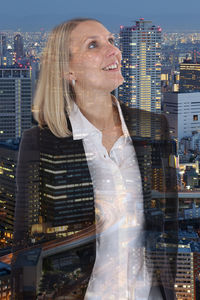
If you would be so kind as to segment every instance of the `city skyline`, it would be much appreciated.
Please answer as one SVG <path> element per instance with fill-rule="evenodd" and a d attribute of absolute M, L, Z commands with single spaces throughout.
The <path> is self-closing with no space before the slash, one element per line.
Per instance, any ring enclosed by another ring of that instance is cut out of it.
<path fill-rule="evenodd" d="M 107 27 L 114 31 L 118 29 L 119 25 L 124 25 L 129 26 L 137 19 L 142 17 L 147 20 L 151 20 L 155 23 L 158 24 L 166 30 L 171 30 L 186 31 L 200 28 L 200 20 L 197 12 L 200 8 L 200 3 L 196 0 L 191 0 L 189 6 L 187 0 L 176 2 L 169 0 L 166 5 L 157 0 L 154 0 L 150 2 L 146 0 L 141 2 L 134 2 L 130 0 L 116 2 L 115 0 L 97 2 L 94 7 L 92 0 L 87 0 L 83 2 L 79 0 L 75 2 L 67 2 L 64 0 L 59 0 L 59 2 L 43 0 L 41 3 L 39 0 L 34 1 L 34 5 L 26 2 L 25 0 L 20 0 L 19 2 L 11 1 L 10 3 L 4 2 L 1 4 L 0 23 L 1 30 L 5 30 L 13 28 L 24 30 L 38 30 L 42 27 L 48 30 L 65 20 L 76 17 L 91 17 L 99 19 Z"/>

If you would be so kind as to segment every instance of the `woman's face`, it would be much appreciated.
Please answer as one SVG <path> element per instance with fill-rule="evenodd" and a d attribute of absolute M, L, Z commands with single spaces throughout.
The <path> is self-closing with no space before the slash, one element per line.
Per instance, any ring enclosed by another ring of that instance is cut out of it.
<path fill-rule="evenodd" d="M 82 91 L 92 90 L 94 91 L 101 90 L 110 92 L 123 83 L 123 79 L 120 68 L 121 58 L 121 52 L 114 44 L 114 39 L 111 33 L 101 24 L 95 21 L 86 21 L 77 25 L 77 27 L 72 31 L 70 39 L 70 51 L 72 55 L 70 62 L 70 79 L 74 79 L 76 81 L 75 90 L 78 89 Z"/>

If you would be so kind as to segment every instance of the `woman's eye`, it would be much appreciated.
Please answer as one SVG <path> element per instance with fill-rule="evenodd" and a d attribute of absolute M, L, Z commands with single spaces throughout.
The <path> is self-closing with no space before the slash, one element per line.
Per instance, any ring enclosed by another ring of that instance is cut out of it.
<path fill-rule="evenodd" d="M 114 45 L 115 41 L 114 42 L 114 38 L 109 38 L 109 42 Z"/>
<path fill-rule="evenodd" d="M 90 43 L 88 47 L 90 49 L 92 49 L 96 47 L 97 45 L 98 44 L 94 41 Z"/>

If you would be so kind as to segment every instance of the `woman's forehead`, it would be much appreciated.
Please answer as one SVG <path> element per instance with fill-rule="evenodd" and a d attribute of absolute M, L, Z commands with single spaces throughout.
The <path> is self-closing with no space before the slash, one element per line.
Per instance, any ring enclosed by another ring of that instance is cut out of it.
<path fill-rule="evenodd" d="M 101 23 L 91 20 L 93 21 L 87 21 L 79 23 L 74 29 L 71 34 L 71 42 L 79 41 L 83 41 L 88 38 L 96 38 L 99 36 L 105 35 L 106 36 L 111 35 L 111 34 Z"/>

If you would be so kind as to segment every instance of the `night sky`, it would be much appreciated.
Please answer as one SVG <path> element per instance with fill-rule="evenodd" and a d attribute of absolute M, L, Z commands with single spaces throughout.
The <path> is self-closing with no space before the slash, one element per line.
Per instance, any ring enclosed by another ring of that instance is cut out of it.
<path fill-rule="evenodd" d="M 36 30 L 43 28 L 46 30 L 50 29 L 61 22 L 73 17 L 90 17 L 97 18 L 105 24 L 111 31 L 118 31 L 119 25 L 130 25 L 137 19 L 142 17 L 148 20 L 152 20 L 155 25 L 160 25 L 165 31 L 189 31 L 193 30 L 200 31 L 200 0 L 151 0 L 97 0 L 75 0 L 71 1 L 67 0 L 36 0 L 32 1 L 28 0 L 1 0 L 0 7 L 0 30 L 13 29 L 15 30 L 20 29 L 26 31 Z"/>

